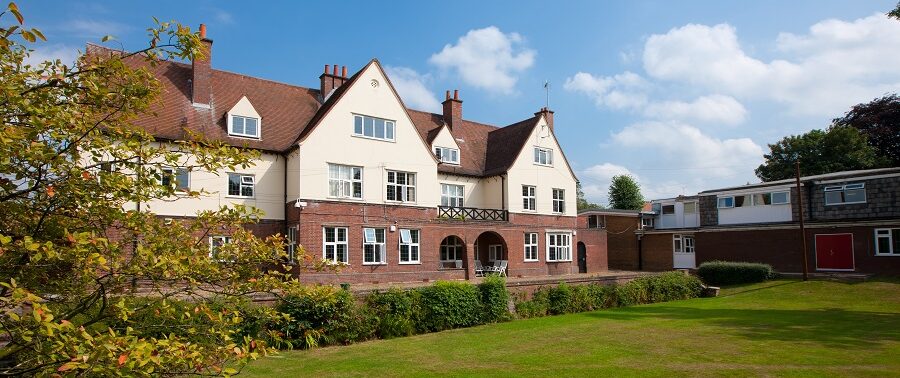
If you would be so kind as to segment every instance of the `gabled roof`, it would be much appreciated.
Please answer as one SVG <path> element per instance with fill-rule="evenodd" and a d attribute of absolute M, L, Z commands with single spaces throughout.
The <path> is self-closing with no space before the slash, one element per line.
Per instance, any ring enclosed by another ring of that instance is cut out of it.
<path fill-rule="evenodd" d="M 152 105 L 150 112 L 139 117 L 133 122 L 161 140 L 183 140 L 189 137 L 188 131 L 202 134 L 209 139 L 221 141 L 234 146 L 257 149 L 277 153 L 288 153 L 315 128 L 354 83 L 365 69 L 372 64 L 381 66 L 375 58 L 329 94 L 323 94 L 317 89 L 301 87 L 215 69 L 211 69 L 211 103 L 209 108 L 193 106 L 191 92 L 192 65 L 173 61 L 161 61 L 151 67 L 140 55 L 126 60 L 127 65 L 148 69 L 160 82 L 162 88 L 158 101 Z M 460 165 L 439 164 L 438 172 L 459 175 L 481 177 L 500 175 L 506 172 L 520 154 L 541 117 L 533 117 L 502 127 L 465 120 L 449 130 L 460 149 Z M 245 95 L 262 118 L 261 140 L 228 136 L 226 114 Z M 419 111 L 408 108 L 399 100 L 428 148 L 445 124 L 443 115 Z M 117 54 L 123 52 L 92 44 L 88 44 L 87 54 Z M 328 96 L 324 103 L 319 103 L 323 96 Z"/>

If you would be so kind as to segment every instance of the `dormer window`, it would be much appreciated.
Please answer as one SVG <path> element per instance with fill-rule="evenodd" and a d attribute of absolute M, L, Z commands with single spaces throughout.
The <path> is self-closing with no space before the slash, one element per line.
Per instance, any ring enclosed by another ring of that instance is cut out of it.
<path fill-rule="evenodd" d="M 548 148 L 534 147 L 534 164 L 540 165 L 551 166 L 553 165 L 553 150 Z"/>
<path fill-rule="evenodd" d="M 395 141 L 395 123 L 394 121 L 361 115 L 354 115 L 354 136 L 374 139 L 386 141 Z"/>
<path fill-rule="evenodd" d="M 229 135 L 242 137 L 255 138 L 260 138 L 259 118 L 241 116 L 237 115 L 232 115 L 229 130 Z"/>
<path fill-rule="evenodd" d="M 435 155 L 441 162 L 458 165 L 460 161 L 459 158 L 459 150 L 454 148 L 440 147 L 434 147 Z"/>

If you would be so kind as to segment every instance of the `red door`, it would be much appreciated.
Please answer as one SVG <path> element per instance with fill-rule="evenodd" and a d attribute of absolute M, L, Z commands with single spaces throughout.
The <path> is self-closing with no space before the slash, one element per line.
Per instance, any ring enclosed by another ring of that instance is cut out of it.
<path fill-rule="evenodd" d="M 817 270 L 854 270 L 853 244 L 853 234 L 820 234 L 815 236 L 816 266 Z"/>

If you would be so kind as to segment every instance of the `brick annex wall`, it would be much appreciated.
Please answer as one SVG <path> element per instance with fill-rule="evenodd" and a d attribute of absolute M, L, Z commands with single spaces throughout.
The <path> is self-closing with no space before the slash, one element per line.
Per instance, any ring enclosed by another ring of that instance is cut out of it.
<path fill-rule="evenodd" d="M 608 231 L 604 228 L 588 228 L 588 216 L 577 216 L 577 234 L 578 242 L 584 244 L 586 252 L 586 273 L 592 273 L 603 272 L 608 271 Z M 577 259 L 577 250 L 578 244 L 576 243 L 575 255 L 572 257 Z"/>
<path fill-rule="evenodd" d="M 770 264 L 779 272 L 801 272 L 802 268 L 801 244 L 797 228 L 780 229 L 733 230 L 712 232 L 702 232 L 695 234 L 697 264 L 707 261 L 718 260 L 756 262 Z M 874 229 L 882 227 L 864 226 L 852 227 L 811 227 L 806 230 L 809 272 L 816 272 L 815 247 L 815 234 L 836 234 L 849 233 L 853 235 L 855 272 L 897 275 L 900 274 L 900 256 L 875 256 L 875 248 Z M 900 222 L 895 225 L 889 227 L 900 227 Z"/>
<path fill-rule="evenodd" d="M 294 271 L 302 281 L 322 283 L 375 283 L 465 279 L 474 276 L 475 245 L 477 241 L 485 264 L 488 246 L 499 241 L 505 251 L 509 275 L 526 277 L 577 273 L 577 249 L 578 235 L 572 235 L 572 262 L 546 262 L 546 230 L 572 231 L 576 229 L 576 217 L 521 214 L 510 214 L 509 222 L 437 220 L 437 208 L 398 206 L 332 201 L 307 201 L 307 207 L 295 208 L 291 202 L 287 207 L 287 225 L 299 225 L 298 243 L 304 247 L 306 252 L 316 258 L 323 257 L 323 226 L 348 227 L 349 262 L 337 273 Z M 386 265 L 363 265 L 363 231 L 365 227 L 385 228 Z M 399 232 L 401 228 L 420 229 L 420 264 L 399 264 Z M 447 236 L 458 236 L 465 246 L 462 269 L 441 267 L 439 246 Z M 527 231 L 538 233 L 538 262 L 524 262 L 524 235 Z M 389 231 L 392 225 L 398 229 L 394 232 Z"/>
<path fill-rule="evenodd" d="M 674 266 L 673 253 L 673 240 L 672 233 L 649 233 L 643 235 L 641 242 L 643 269 L 645 271 L 661 271 L 672 270 Z"/>
<path fill-rule="evenodd" d="M 640 227 L 640 217 L 634 217 L 606 215 L 605 217 L 608 234 L 608 257 L 609 269 L 618 270 L 638 270 L 638 240 L 635 231 Z"/>

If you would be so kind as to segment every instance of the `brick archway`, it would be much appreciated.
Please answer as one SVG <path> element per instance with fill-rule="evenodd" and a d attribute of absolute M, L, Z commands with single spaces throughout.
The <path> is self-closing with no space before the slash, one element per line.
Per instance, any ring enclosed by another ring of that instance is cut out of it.
<path fill-rule="evenodd" d="M 439 246 L 439 257 L 442 270 L 443 269 L 463 269 L 469 266 L 466 244 L 463 238 L 456 235 L 450 235 L 443 238 Z"/>
<path fill-rule="evenodd" d="M 509 252 L 507 244 L 504 238 L 499 233 L 492 231 L 484 231 L 476 238 L 473 251 L 469 257 L 480 260 L 482 264 L 486 266 L 495 264 L 495 261 L 490 260 L 492 256 L 495 260 L 509 260 Z M 496 248 L 499 246 L 500 252 L 495 252 L 494 257 L 491 253 L 491 249 Z"/>

